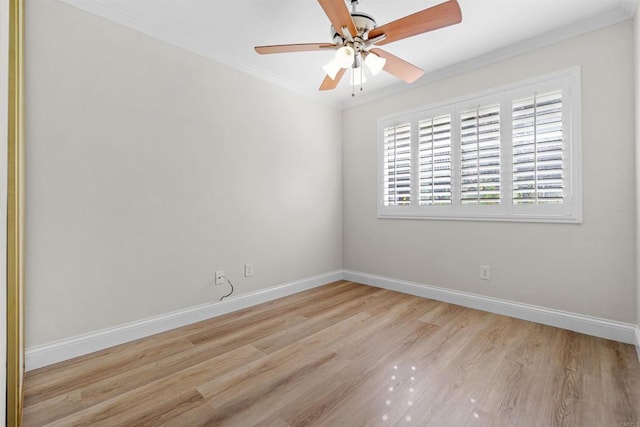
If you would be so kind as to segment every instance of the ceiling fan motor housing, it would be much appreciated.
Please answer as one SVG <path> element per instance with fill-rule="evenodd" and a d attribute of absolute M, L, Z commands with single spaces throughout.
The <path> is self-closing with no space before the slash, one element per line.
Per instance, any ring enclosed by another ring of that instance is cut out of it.
<path fill-rule="evenodd" d="M 358 33 L 352 36 L 355 38 L 358 37 L 362 39 L 362 41 L 366 41 L 368 36 L 369 31 L 370 31 L 377 26 L 376 22 L 372 16 L 363 12 L 358 11 L 350 13 Z M 346 39 L 341 34 L 337 32 L 333 25 L 330 28 L 333 42 L 337 45 L 345 45 Z"/>

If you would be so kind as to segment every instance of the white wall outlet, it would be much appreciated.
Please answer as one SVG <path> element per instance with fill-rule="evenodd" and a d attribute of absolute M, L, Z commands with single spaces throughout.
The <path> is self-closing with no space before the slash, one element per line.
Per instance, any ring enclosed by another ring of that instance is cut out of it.
<path fill-rule="evenodd" d="M 254 272 L 253 264 L 251 263 L 246 263 L 244 266 L 244 275 L 245 277 L 249 277 L 253 276 Z"/>
<path fill-rule="evenodd" d="M 480 279 L 485 280 L 490 280 L 491 278 L 491 268 L 490 266 L 482 265 L 480 267 Z"/>
<path fill-rule="evenodd" d="M 225 284 L 224 275 L 224 271 L 216 271 L 215 276 L 215 285 L 221 285 Z"/>

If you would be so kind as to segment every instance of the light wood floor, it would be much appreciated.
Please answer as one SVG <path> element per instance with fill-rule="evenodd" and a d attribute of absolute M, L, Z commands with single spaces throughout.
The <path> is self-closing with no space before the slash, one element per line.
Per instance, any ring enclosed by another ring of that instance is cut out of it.
<path fill-rule="evenodd" d="M 195 426 L 203 425 L 262 426 L 546 426 L 640 426 L 640 365 L 632 346 L 519 320 L 343 281 L 31 372 L 27 374 L 24 419 L 25 426 L 49 425 L 134 426 L 142 425 Z"/>

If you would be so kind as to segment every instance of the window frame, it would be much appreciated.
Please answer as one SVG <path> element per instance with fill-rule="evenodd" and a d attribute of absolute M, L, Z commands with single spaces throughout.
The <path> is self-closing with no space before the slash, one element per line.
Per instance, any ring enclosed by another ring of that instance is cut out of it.
<path fill-rule="evenodd" d="M 504 85 L 461 97 L 378 118 L 377 127 L 377 218 L 460 220 L 568 223 L 582 223 L 581 118 L 581 70 L 578 66 Z M 563 126 L 564 182 L 563 204 L 514 204 L 512 198 L 512 161 L 512 108 L 514 100 L 529 96 L 538 91 L 562 89 Z M 501 178 L 500 183 L 501 203 L 496 205 L 460 205 L 461 168 L 460 163 L 460 113 L 470 106 L 485 105 L 497 101 L 500 106 L 500 164 Z M 451 113 L 452 167 L 452 205 L 419 205 L 419 178 L 418 123 L 423 120 Z M 412 148 L 411 206 L 384 206 L 384 128 L 408 122 L 412 124 L 411 136 Z"/>

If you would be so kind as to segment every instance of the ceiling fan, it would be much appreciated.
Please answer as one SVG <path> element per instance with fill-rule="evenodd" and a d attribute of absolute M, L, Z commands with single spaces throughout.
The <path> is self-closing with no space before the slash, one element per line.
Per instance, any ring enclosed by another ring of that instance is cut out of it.
<path fill-rule="evenodd" d="M 352 11 L 348 10 L 345 0 L 317 0 L 331 22 L 332 43 L 313 43 L 258 46 L 254 48 L 258 54 L 268 54 L 309 51 L 336 50 L 334 59 L 323 67 L 327 75 L 320 86 L 321 91 L 336 88 L 347 69 L 352 68 L 351 84 L 361 86 L 365 79 L 362 69 L 363 61 L 374 75 L 382 69 L 407 83 L 412 83 L 425 74 L 423 70 L 377 47 L 413 36 L 459 23 L 462 19 L 460 7 L 457 0 L 450 0 L 378 27 L 372 15 L 355 10 L 359 0 L 350 0 Z"/>

